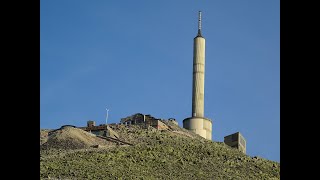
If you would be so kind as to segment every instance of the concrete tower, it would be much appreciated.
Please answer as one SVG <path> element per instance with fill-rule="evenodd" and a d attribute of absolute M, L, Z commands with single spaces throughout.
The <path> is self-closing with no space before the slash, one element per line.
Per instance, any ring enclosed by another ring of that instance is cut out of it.
<path fill-rule="evenodd" d="M 207 139 L 212 140 L 212 121 L 209 119 L 204 117 L 204 90 L 205 68 L 205 40 L 201 33 L 201 11 L 199 11 L 198 30 L 198 34 L 194 39 L 193 62 L 193 79 L 192 102 L 192 116 L 183 120 L 183 127 L 192 131 Z"/>

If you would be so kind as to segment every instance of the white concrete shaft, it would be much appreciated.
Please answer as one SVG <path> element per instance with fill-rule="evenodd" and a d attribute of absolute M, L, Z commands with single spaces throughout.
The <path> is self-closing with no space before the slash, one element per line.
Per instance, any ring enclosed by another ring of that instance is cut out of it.
<path fill-rule="evenodd" d="M 205 39 L 202 37 L 198 36 L 194 38 L 194 42 L 193 63 L 193 83 L 192 102 L 192 117 L 204 117 L 204 88 L 205 68 Z"/>
<path fill-rule="evenodd" d="M 212 122 L 211 120 L 207 118 L 197 117 L 190 117 L 192 118 L 187 118 L 183 120 L 183 127 L 194 132 L 194 133 L 198 134 L 204 138 L 210 140 L 212 140 Z"/>

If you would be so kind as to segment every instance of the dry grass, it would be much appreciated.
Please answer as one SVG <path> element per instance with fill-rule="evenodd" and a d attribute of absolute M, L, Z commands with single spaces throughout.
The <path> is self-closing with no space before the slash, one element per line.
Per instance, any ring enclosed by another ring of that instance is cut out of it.
<path fill-rule="evenodd" d="M 114 126 L 112 127 L 120 136 L 122 140 L 135 144 L 134 146 L 107 146 L 103 148 L 93 149 L 92 148 L 68 149 L 47 148 L 40 151 L 40 175 L 41 179 L 55 178 L 64 179 L 169 179 L 274 179 L 280 179 L 280 164 L 263 158 L 253 158 L 244 154 L 237 150 L 229 147 L 223 143 L 209 141 L 187 130 L 171 124 L 171 128 L 166 131 L 160 131 L 153 128 L 143 129 L 137 126 Z M 69 130 L 78 132 L 65 132 L 57 133 L 55 138 L 56 142 L 67 137 L 76 139 L 87 142 L 87 144 L 98 143 L 97 141 L 93 141 L 91 137 L 84 132 L 73 129 Z M 52 137 L 49 137 L 48 142 L 50 142 Z M 62 135 L 64 138 L 58 137 Z"/>

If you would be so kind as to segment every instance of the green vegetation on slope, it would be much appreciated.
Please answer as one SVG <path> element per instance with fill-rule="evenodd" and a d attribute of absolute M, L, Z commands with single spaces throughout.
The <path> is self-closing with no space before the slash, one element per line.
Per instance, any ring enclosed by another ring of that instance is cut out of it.
<path fill-rule="evenodd" d="M 75 150 L 69 150 L 49 149 L 40 151 L 40 175 L 41 179 L 51 178 L 72 179 L 172 179 L 280 179 L 280 164 L 275 162 L 260 158 L 253 158 L 227 146 L 223 143 L 219 143 L 206 140 L 191 133 L 192 138 L 185 135 L 181 135 L 183 131 L 176 132 L 172 131 L 164 131 L 141 129 L 137 127 L 124 127 L 116 129 L 122 138 L 127 141 L 135 144 L 135 146 L 119 146 L 106 148 Z"/>

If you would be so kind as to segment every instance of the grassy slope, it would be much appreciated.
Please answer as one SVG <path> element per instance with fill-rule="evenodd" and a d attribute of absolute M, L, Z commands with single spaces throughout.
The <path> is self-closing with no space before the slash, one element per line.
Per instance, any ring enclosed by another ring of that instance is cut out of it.
<path fill-rule="evenodd" d="M 40 158 L 40 169 L 41 179 L 45 179 L 49 177 L 68 179 L 132 179 L 136 178 L 141 179 L 280 179 L 280 164 L 275 162 L 260 158 L 258 159 L 247 156 L 235 149 L 230 148 L 223 143 L 219 143 L 205 140 L 196 136 L 191 138 L 168 131 L 150 131 L 137 128 L 122 128 L 117 130 L 122 138 L 137 145 L 133 146 L 115 147 L 104 149 L 73 150 L 69 151 L 59 150 L 41 151 Z"/>

